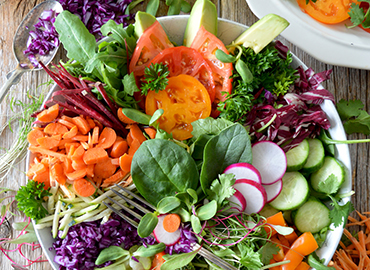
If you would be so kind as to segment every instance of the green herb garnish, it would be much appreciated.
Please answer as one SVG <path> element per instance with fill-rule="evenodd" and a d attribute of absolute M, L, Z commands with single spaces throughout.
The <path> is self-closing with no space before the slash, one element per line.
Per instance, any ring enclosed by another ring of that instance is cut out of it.
<path fill-rule="evenodd" d="M 160 91 L 165 89 L 168 84 L 168 79 L 169 73 L 168 66 L 163 64 L 158 63 L 154 64 L 152 63 L 149 67 L 145 68 L 145 75 L 144 75 L 146 83 L 144 83 L 141 89 L 141 91 L 143 95 L 147 95 L 150 90 L 154 90 L 157 94 Z"/>

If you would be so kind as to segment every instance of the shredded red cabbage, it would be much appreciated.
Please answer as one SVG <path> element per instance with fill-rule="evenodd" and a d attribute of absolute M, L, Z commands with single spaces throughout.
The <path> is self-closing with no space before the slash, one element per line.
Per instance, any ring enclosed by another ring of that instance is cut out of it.
<path fill-rule="evenodd" d="M 179 240 L 175 245 L 167 246 L 165 250 L 165 253 L 172 255 L 174 252 L 178 254 L 181 253 L 188 253 L 192 251 L 193 251 L 191 245 L 192 244 L 197 242 L 197 239 L 195 235 L 192 230 L 191 226 L 189 223 L 184 225 L 181 229 L 181 236 Z"/>
<path fill-rule="evenodd" d="M 79 0 L 59 0 L 63 8 L 78 16 L 81 20 L 86 26 L 89 31 L 99 39 L 101 38 L 101 34 L 100 29 L 102 25 L 103 25 L 111 19 L 113 20 L 118 24 L 123 24 L 123 26 L 128 26 L 128 19 L 132 19 L 134 15 L 126 15 L 125 13 L 128 6 L 133 0 L 97 0 L 93 1 Z"/>
<path fill-rule="evenodd" d="M 59 45 L 58 33 L 56 31 L 54 25 L 55 19 L 58 14 L 52 10 L 45 10 L 41 15 L 38 21 L 34 26 L 35 30 L 29 32 L 29 38 L 27 42 L 27 49 L 23 52 L 28 58 L 34 67 L 40 68 L 41 67 L 36 59 L 36 54 L 43 55 L 47 55 L 51 51 L 57 48 Z"/>
<path fill-rule="evenodd" d="M 326 115 L 319 105 L 326 99 L 334 101 L 333 95 L 327 90 L 319 87 L 320 83 L 330 78 L 331 70 L 315 74 L 311 68 L 305 70 L 299 66 L 298 71 L 300 78 L 295 82 L 294 93 L 288 93 L 277 100 L 271 100 L 271 96 L 265 94 L 266 102 L 254 106 L 248 114 L 246 121 L 246 125 L 250 126 L 250 134 L 255 137 L 256 141 L 267 140 L 273 141 L 280 145 L 285 152 L 296 146 L 306 138 L 318 136 L 322 128 L 326 130 L 330 128 L 330 123 Z M 272 105 L 277 103 L 277 107 Z"/>
<path fill-rule="evenodd" d="M 120 246 L 125 249 L 128 249 L 135 245 L 141 244 L 150 245 L 154 244 L 155 242 L 154 238 L 147 238 L 143 239 L 138 236 L 136 228 L 131 225 L 113 212 L 110 220 L 101 225 L 99 221 L 87 222 L 74 225 L 70 227 L 67 236 L 63 239 L 59 238 L 62 232 L 60 230 L 59 234 L 50 250 L 54 249 L 56 252 L 56 256 L 54 257 L 54 261 L 59 264 L 61 270 L 70 270 L 74 269 L 85 270 L 91 270 L 96 267 L 100 268 L 109 265 L 113 262 L 108 262 L 98 266 L 94 264 L 101 250 L 110 246 Z"/>

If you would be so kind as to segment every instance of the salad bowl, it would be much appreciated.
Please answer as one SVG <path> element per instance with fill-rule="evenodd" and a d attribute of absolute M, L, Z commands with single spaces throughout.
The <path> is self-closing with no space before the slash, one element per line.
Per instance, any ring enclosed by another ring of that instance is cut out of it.
<path fill-rule="evenodd" d="M 315 58 L 325 63 L 340 66 L 370 70 L 370 34 L 357 27 L 349 29 L 345 25 L 352 25 L 349 20 L 334 25 L 324 24 L 317 21 L 302 11 L 295 0 L 245 0 L 252 12 L 260 19 L 267 14 L 274 13 L 281 16 L 290 22 L 290 25 L 281 35 L 288 40 Z"/>
<path fill-rule="evenodd" d="M 161 24 L 172 42 L 178 44 L 182 44 L 183 36 L 189 15 L 180 15 L 178 16 L 171 16 L 158 18 L 158 20 Z M 322 105 L 323 110 L 325 111 L 331 124 L 331 127 L 329 131 L 333 139 L 341 140 L 345 140 L 346 136 L 340 119 L 334 105 L 331 101 L 326 100 Z M 229 44 L 243 32 L 246 30 L 246 26 L 235 22 L 223 19 L 219 19 L 218 32 L 218 36 L 225 44 Z M 318 254 L 321 258 L 325 258 L 325 263 L 328 263 L 334 253 L 342 234 L 343 229 L 338 227 L 329 232 L 327 239 L 322 248 L 318 250 Z M 53 268 L 55 270 L 59 269 L 59 265 L 54 261 L 55 252 L 51 248 L 54 240 L 50 231 L 50 228 L 45 228 L 36 231 L 37 236 L 45 254 Z M 349 150 L 347 145 L 342 144 L 340 145 L 336 145 L 336 158 L 342 162 L 346 170 L 346 180 L 341 189 L 341 193 L 349 192 L 351 188 L 351 168 Z M 307 69 L 303 62 L 293 55 L 292 67 L 303 66 L 304 69 Z M 56 84 L 51 90 L 49 94 L 45 99 L 48 100 L 57 88 Z M 344 202 L 349 201 L 349 198 L 345 198 Z M 30 161 L 31 155 L 29 152 L 28 158 Z"/>

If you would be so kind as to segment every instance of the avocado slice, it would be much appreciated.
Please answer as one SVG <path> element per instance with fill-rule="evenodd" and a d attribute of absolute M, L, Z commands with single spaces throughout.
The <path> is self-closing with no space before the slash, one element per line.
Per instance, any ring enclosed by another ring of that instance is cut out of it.
<path fill-rule="evenodd" d="M 184 40 L 183 45 L 189 47 L 193 41 L 197 33 L 201 26 L 202 26 L 209 32 L 217 36 L 218 21 L 217 10 L 215 5 L 209 0 L 197 0 L 193 6 L 186 28 L 184 36 Z"/>
<path fill-rule="evenodd" d="M 247 48 L 249 47 L 253 49 L 256 54 L 260 52 L 263 48 L 276 38 L 285 28 L 289 26 L 289 22 L 283 18 L 275 14 L 268 14 L 255 23 L 239 36 L 233 43 L 236 45 L 242 45 Z"/>
<path fill-rule="evenodd" d="M 134 25 L 135 30 L 135 34 L 138 39 L 141 35 L 142 35 L 144 31 L 156 22 L 156 18 L 152 15 L 148 13 L 140 11 L 138 11 L 135 16 L 135 27 Z"/>

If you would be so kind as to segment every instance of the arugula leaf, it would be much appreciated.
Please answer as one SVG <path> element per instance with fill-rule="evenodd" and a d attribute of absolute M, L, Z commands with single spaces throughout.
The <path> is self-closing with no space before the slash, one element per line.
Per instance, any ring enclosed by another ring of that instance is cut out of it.
<path fill-rule="evenodd" d="M 25 213 L 26 216 L 36 220 L 38 220 L 44 217 L 49 214 L 43 205 L 43 199 L 44 197 L 52 195 L 51 193 L 44 189 L 44 183 L 39 183 L 33 180 L 29 180 L 26 186 L 21 186 L 16 195 L 15 198 L 18 202 L 18 209 Z"/>
<path fill-rule="evenodd" d="M 350 201 L 343 205 L 339 205 L 337 200 L 334 196 L 328 195 L 328 196 L 332 201 L 331 205 L 335 208 L 331 210 L 329 215 L 331 220 L 335 227 L 336 227 L 340 226 L 343 222 L 345 226 L 349 213 L 353 211 L 355 209 Z"/>
<path fill-rule="evenodd" d="M 168 66 L 160 63 L 153 64 L 153 63 L 149 66 L 151 67 L 146 67 L 144 71 L 145 73 L 144 77 L 146 82 L 142 86 L 141 91 L 143 95 L 147 95 L 149 90 L 154 90 L 157 94 L 160 90 L 164 90 L 168 84 L 168 79 L 169 73 Z"/>
<path fill-rule="evenodd" d="M 128 27 L 124 28 L 122 23 L 118 25 L 112 20 L 110 20 L 102 26 L 101 29 L 102 34 L 107 37 L 109 36 L 111 37 L 122 45 L 126 45 L 127 43 L 127 48 L 129 53 L 132 54 L 136 46 L 136 39 L 134 35 L 134 29 L 133 25 L 129 25 Z M 126 46 L 122 47 L 126 49 Z"/>
<path fill-rule="evenodd" d="M 217 203 L 219 209 L 227 203 L 226 199 L 230 197 L 235 193 L 235 188 L 234 190 L 233 186 L 236 180 L 234 175 L 232 174 L 221 174 L 220 176 L 219 174 L 219 179 L 215 179 L 212 183 L 210 188 L 207 193 L 208 194 L 207 198 L 211 200 L 215 200 Z"/>

